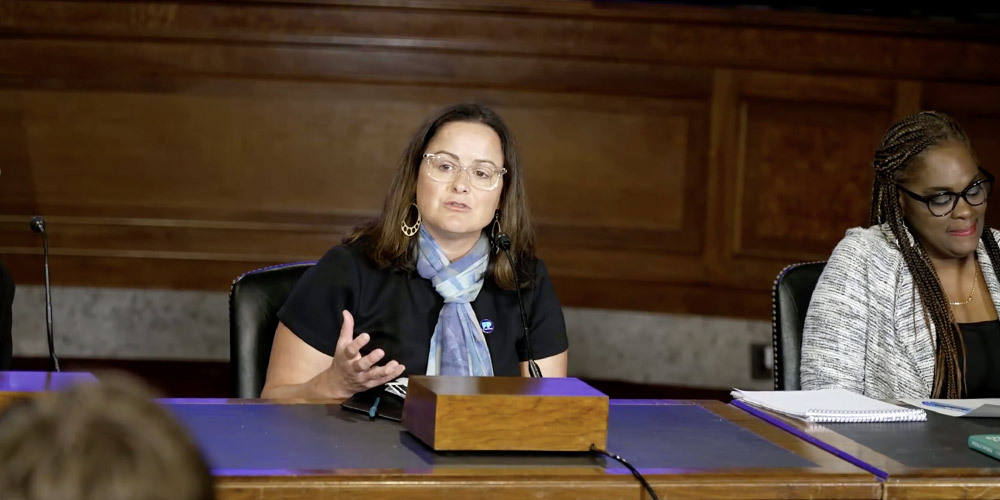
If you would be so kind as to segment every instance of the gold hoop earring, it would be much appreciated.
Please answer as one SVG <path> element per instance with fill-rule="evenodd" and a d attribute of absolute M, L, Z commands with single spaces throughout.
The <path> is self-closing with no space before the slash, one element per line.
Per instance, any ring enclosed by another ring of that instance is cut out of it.
<path fill-rule="evenodd" d="M 410 205 L 417 210 L 417 217 L 415 222 L 412 226 L 406 224 L 405 217 L 403 221 L 401 221 L 401 230 L 404 235 L 408 237 L 414 236 L 418 231 L 421 224 L 421 215 L 418 208 L 414 202 Z"/>

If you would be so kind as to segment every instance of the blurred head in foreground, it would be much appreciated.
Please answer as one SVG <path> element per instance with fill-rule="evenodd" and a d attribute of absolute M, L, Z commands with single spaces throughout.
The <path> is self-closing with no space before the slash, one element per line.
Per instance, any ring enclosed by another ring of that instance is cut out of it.
<path fill-rule="evenodd" d="M 82 384 L 61 392 L 46 393 L 9 405 L 0 416 L 0 495 L 5 500 L 209 500 L 214 498 L 213 480 L 204 459 L 185 429 L 161 406 L 152 400 L 150 391 L 138 381 L 116 375 L 99 383 Z"/>

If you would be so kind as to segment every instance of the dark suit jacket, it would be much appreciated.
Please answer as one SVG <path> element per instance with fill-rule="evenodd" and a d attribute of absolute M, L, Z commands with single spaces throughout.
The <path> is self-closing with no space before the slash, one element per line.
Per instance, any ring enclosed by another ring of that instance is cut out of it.
<path fill-rule="evenodd" d="M 0 370 L 7 370 L 10 368 L 12 355 L 12 337 L 11 333 L 12 323 L 12 304 L 15 292 L 15 285 L 13 280 L 5 267 L 0 261 Z"/>

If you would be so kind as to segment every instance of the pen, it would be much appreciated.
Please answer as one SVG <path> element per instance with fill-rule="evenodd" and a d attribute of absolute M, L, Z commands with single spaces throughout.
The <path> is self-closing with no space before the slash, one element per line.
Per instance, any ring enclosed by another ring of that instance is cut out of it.
<path fill-rule="evenodd" d="M 377 413 L 377 409 L 380 402 L 380 397 L 376 397 L 375 401 L 374 402 L 370 408 L 368 412 L 370 419 L 374 419 L 376 417 Z"/>
<path fill-rule="evenodd" d="M 922 401 L 922 404 L 927 406 L 940 408 L 957 411 L 966 412 L 971 411 L 971 408 L 962 407 L 960 406 L 942 403 L 931 401 Z"/>

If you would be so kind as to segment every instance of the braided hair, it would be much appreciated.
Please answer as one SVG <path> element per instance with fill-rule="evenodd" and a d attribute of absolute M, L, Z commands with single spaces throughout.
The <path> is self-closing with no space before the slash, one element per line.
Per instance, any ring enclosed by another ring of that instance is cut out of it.
<path fill-rule="evenodd" d="M 875 172 L 869 225 L 887 224 L 895 239 L 920 294 L 923 307 L 933 323 L 936 333 L 935 366 L 932 393 L 933 397 L 959 398 L 966 391 L 963 365 L 964 347 L 960 330 L 949 307 L 949 303 L 932 263 L 920 241 L 914 236 L 912 245 L 898 200 L 900 192 L 897 187 L 917 158 L 928 149 L 949 142 L 956 142 L 964 145 L 973 154 L 969 139 L 958 123 L 943 113 L 925 111 L 903 118 L 889 127 L 875 153 L 873 164 Z M 981 235 L 991 262 L 1000 262 L 1000 248 L 988 227 Z M 996 274 L 1000 280 L 1000 266 L 995 266 Z"/>

